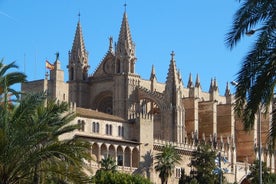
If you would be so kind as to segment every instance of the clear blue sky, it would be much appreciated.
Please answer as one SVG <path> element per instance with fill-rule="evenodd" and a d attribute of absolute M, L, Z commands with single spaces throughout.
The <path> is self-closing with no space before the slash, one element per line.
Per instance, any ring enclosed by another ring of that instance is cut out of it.
<path fill-rule="evenodd" d="M 199 74 L 203 91 L 208 91 L 211 79 L 215 77 L 219 85 L 219 92 L 223 95 L 225 90 L 226 82 L 234 80 L 239 69 L 243 58 L 250 46 L 251 39 L 245 38 L 232 52 L 224 45 L 225 35 L 231 27 L 233 16 L 239 5 L 238 1 L 232 0 L 193 1 L 177 0 L 172 1 L 164 0 L 128 0 L 126 7 L 133 40 L 136 44 L 136 73 L 140 74 L 142 78 L 149 79 L 152 64 L 155 66 L 158 81 L 165 83 L 172 49 L 175 53 L 176 63 L 181 72 L 185 87 L 191 72 L 195 82 L 197 72 Z M 86 48 L 89 53 L 89 62 L 91 66 L 89 73 L 92 74 L 108 50 L 108 37 L 112 36 L 117 41 L 124 10 L 125 0 L 49 0 L 45 1 L 35 0 L 0 0 L 0 20 L 1 24 L 0 35 L 1 45 L 0 56 L 7 63 L 15 60 L 21 72 L 26 72 L 28 80 L 43 79 L 45 74 L 45 60 L 54 61 L 56 52 L 60 52 L 60 60 L 67 77 L 68 52 L 72 47 L 79 11 Z"/>

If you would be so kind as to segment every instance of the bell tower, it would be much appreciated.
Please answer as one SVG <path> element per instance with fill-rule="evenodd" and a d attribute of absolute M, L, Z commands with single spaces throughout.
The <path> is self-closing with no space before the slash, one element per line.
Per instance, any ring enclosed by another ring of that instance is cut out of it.
<path fill-rule="evenodd" d="M 71 51 L 69 51 L 69 61 L 67 66 L 69 75 L 69 81 L 68 79 L 69 89 L 69 101 L 77 103 L 76 104 L 76 106 L 83 106 L 83 107 L 87 106 L 87 101 L 85 97 L 88 90 L 87 87 L 88 71 L 90 67 L 88 63 L 88 53 L 86 50 L 81 28 L 80 19 L 78 20 L 77 26 Z"/>

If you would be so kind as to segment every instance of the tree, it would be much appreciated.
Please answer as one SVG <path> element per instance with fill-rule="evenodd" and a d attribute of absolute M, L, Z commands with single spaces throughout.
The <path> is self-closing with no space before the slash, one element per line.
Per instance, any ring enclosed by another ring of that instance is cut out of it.
<path fill-rule="evenodd" d="M 96 175 L 92 177 L 92 183 L 101 184 L 151 184 L 150 180 L 139 175 L 132 175 L 124 173 L 116 172 L 111 172 L 103 170 L 98 170 L 96 173 Z"/>
<path fill-rule="evenodd" d="M 68 104 L 64 103 L 58 103 L 54 100 L 47 100 L 46 93 L 38 94 L 28 94 L 20 101 L 18 97 L 22 93 L 13 89 L 13 86 L 25 81 L 26 77 L 23 73 L 17 72 L 8 72 L 12 69 L 17 69 L 15 62 L 5 65 L 1 59 L 0 64 L 0 146 L 0 184 L 25 183 L 49 183 L 55 181 L 58 183 L 72 182 L 77 183 L 87 183 L 87 177 L 83 171 L 83 159 L 90 160 L 90 155 L 88 151 L 90 144 L 78 138 L 60 140 L 60 136 L 77 129 L 79 125 L 70 125 L 69 123 L 75 118 L 75 114 L 68 111 Z M 10 95 L 15 95 L 18 103 L 14 105 L 10 100 Z"/>
<path fill-rule="evenodd" d="M 116 162 L 112 157 L 108 156 L 108 157 L 103 159 L 100 161 L 101 167 L 102 170 L 115 172 L 117 167 Z"/>
<path fill-rule="evenodd" d="M 88 177 L 83 171 L 84 166 L 83 159 L 90 160 L 89 148 L 91 144 L 78 138 L 60 140 L 59 137 L 65 133 L 68 133 L 78 128 L 78 125 L 71 125 L 69 124 L 75 117 L 74 113 L 68 112 L 68 104 L 64 103 L 58 103 L 53 100 L 46 100 L 47 96 L 44 94 L 30 94 L 25 96 L 18 105 L 11 109 L 7 109 L 4 105 L 0 110 L 0 180 L 2 184 L 19 183 L 40 183 L 48 181 L 52 181 L 80 183 L 87 183 Z"/>
<path fill-rule="evenodd" d="M 215 161 L 216 157 L 216 152 L 210 148 L 210 145 L 206 145 L 202 144 L 197 147 L 197 150 L 192 153 L 192 157 L 190 167 L 191 165 L 191 175 L 192 179 L 194 177 L 200 183 L 213 184 L 218 181 L 218 179 L 217 175 L 214 174 L 214 170 L 216 169 L 216 165 Z"/>
<path fill-rule="evenodd" d="M 243 2 L 241 6 L 237 11 L 234 16 L 233 24 L 231 29 L 226 36 L 226 44 L 232 50 L 245 34 L 250 35 L 258 32 L 257 38 L 252 47 L 243 60 L 241 68 L 237 74 L 237 82 L 235 98 L 236 98 L 235 109 L 237 113 L 243 117 L 245 130 L 253 128 L 255 115 L 261 104 L 265 105 L 267 111 L 274 95 L 276 80 L 275 81 L 276 73 L 276 35 L 275 31 L 276 25 L 276 5 L 275 0 L 238 0 Z M 271 132 L 274 140 L 276 137 L 276 123 L 274 120 Z"/>
<path fill-rule="evenodd" d="M 9 72 L 10 70 L 18 68 L 18 66 L 13 62 L 9 64 L 5 65 L 2 58 L 2 60 L 0 60 L 0 102 L 2 106 L 4 105 L 9 106 L 11 105 L 10 101 L 10 97 L 11 95 L 15 95 L 17 98 L 18 100 L 20 92 L 17 91 L 13 89 L 14 84 L 15 85 L 26 81 L 26 77 L 24 73 L 18 72 L 12 71 L 14 72 Z"/>
<path fill-rule="evenodd" d="M 269 173 L 269 169 L 267 167 L 265 162 L 262 162 L 262 175 L 263 183 L 269 184 L 276 183 L 276 175 L 273 173 Z M 250 179 L 252 184 L 258 184 L 259 182 L 259 161 L 257 160 L 256 159 L 251 167 L 250 165 L 250 171 L 251 171 L 249 175 L 248 174 L 248 179 Z"/>
<path fill-rule="evenodd" d="M 172 174 L 175 166 L 177 163 L 178 165 L 181 160 L 181 158 L 177 151 L 175 147 L 171 145 L 165 145 L 162 149 L 162 151 L 155 156 L 156 161 L 157 160 L 155 164 L 156 164 L 155 169 L 158 173 L 159 171 L 159 177 L 161 180 L 162 184 L 167 184 L 168 180 L 168 179 Z"/>

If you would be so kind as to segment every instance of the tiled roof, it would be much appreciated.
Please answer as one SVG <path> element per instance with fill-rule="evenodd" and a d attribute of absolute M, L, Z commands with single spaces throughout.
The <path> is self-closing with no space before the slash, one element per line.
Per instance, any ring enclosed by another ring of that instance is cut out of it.
<path fill-rule="evenodd" d="M 89 118 L 102 119 L 114 121 L 118 121 L 123 122 L 125 121 L 123 118 L 109 114 L 105 113 L 90 109 L 88 109 L 77 107 L 76 110 L 77 116 Z"/>

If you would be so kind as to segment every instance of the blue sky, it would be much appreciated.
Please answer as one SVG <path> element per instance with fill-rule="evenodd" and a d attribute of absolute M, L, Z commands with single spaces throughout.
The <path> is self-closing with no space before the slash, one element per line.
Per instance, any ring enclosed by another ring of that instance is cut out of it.
<path fill-rule="evenodd" d="M 216 77 L 219 87 L 219 91 L 222 96 L 225 91 L 226 83 L 235 79 L 242 60 L 249 48 L 253 38 L 244 38 L 240 44 L 231 52 L 224 43 L 226 33 L 231 27 L 233 16 L 239 5 L 238 1 L 232 0 L 188 1 L 180 0 L 169 1 L 165 0 L 154 0 L 150 1 L 142 0 L 128 0 L 126 9 L 133 39 L 136 44 L 136 73 L 140 74 L 142 78 L 149 79 L 152 65 L 155 66 L 158 81 L 165 82 L 168 70 L 171 50 L 175 52 L 176 64 L 182 75 L 185 87 L 191 72 L 194 81 L 197 73 L 199 75 L 203 91 L 208 91 L 211 79 Z M 43 79 L 45 74 L 45 60 L 54 61 L 56 52 L 60 52 L 60 59 L 62 67 L 67 75 L 68 52 L 72 47 L 79 12 L 86 48 L 89 52 L 90 74 L 92 74 L 108 50 L 108 37 L 112 36 L 117 41 L 124 10 L 125 0 L 57 0 L 49 0 L 45 1 L 39 0 L 0 0 L 0 20 L 1 24 L 0 35 L 1 45 L 0 56 L 7 63 L 15 61 L 21 71 L 27 73 L 28 80 Z"/>

